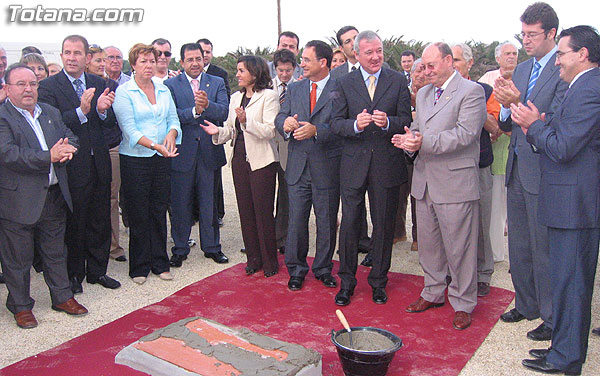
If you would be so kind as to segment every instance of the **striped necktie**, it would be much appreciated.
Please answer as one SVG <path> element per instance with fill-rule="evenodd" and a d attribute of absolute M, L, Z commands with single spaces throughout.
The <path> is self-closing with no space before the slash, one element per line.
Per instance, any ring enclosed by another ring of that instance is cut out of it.
<path fill-rule="evenodd" d="M 279 102 L 281 106 L 285 100 L 286 88 L 287 84 L 282 82 L 280 85 L 281 87 L 281 92 L 279 96 Z"/>
<path fill-rule="evenodd" d="M 536 62 L 533 68 L 531 76 L 529 81 L 525 98 L 525 102 L 529 98 L 534 87 L 538 79 L 541 66 L 538 61 Z"/>
<path fill-rule="evenodd" d="M 437 104 L 444 90 L 440 88 L 436 88 L 435 91 L 435 96 L 434 105 Z"/>

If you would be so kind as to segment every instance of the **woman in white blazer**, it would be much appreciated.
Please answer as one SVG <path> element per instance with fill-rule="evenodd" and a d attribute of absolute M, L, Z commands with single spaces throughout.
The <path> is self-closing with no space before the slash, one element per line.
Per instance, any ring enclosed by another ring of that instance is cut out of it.
<path fill-rule="evenodd" d="M 229 115 L 223 127 L 219 127 L 207 121 L 203 129 L 213 137 L 213 144 L 223 144 L 232 138 L 234 147 L 231 159 L 231 163 L 244 244 L 246 249 L 247 261 L 246 274 L 251 275 L 262 269 L 266 278 L 278 273 L 275 231 L 275 224 L 273 215 L 275 192 L 275 182 L 279 157 L 275 141 L 276 130 L 274 124 L 274 120 L 279 110 L 279 98 L 276 92 L 272 90 L 272 84 L 267 63 L 259 56 L 243 56 L 238 59 L 236 76 L 241 90 L 232 95 L 229 108 Z"/>

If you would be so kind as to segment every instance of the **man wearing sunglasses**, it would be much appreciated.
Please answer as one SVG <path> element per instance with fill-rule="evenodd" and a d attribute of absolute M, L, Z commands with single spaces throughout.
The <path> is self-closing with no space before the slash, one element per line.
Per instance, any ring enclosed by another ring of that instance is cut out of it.
<path fill-rule="evenodd" d="M 155 76 L 163 81 L 169 78 L 177 76 L 181 72 L 169 70 L 169 66 L 172 58 L 171 45 L 169 41 L 163 38 L 158 38 L 151 43 L 154 48 L 158 51 L 159 55 L 157 61 L 157 70 Z"/>

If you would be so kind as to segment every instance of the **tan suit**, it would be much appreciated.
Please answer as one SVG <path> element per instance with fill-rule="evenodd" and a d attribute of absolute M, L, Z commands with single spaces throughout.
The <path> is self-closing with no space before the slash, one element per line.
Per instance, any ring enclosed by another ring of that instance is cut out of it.
<path fill-rule="evenodd" d="M 410 130 L 419 132 L 424 136 L 421 148 L 415 161 L 411 193 L 417 201 L 417 220 L 419 224 L 418 240 L 420 261 L 425 274 L 425 286 L 421 295 L 425 300 L 436 303 L 444 302 L 445 278 L 449 269 L 452 281 L 448 289 L 449 300 L 455 311 L 472 312 L 477 302 L 477 260 L 479 177 L 478 165 L 480 148 L 479 142 L 481 129 L 486 118 L 486 107 L 484 91 L 479 84 L 466 80 L 455 72 L 438 102 L 434 105 L 435 89 L 431 84 L 419 90 L 417 97 L 417 112 Z"/>
<path fill-rule="evenodd" d="M 241 128 L 244 132 L 244 138 L 246 151 L 249 163 L 253 171 L 264 167 L 279 160 L 276 143 L 274 139 L 277 133 L 274 123 L 275 118 L 279 110 L 279 98 L 277 92 L 270 89 L 266 89 L 261 91 L 254 93 L 245 109 L 246 113 L 247 123 L 241 124 Z M 213 136 L 213 144 L 222 144 L 233 138 L 234 145 L 237 136 L 235 126 L 236 114 L 234 110 L 240 106 L 243 95 L 239 90 L 231 96 L 228 119 L 225 122 L 223 127 L 219 127 L 219 133 Z M 229 158 L 231 162 L 232 155 Z"/>

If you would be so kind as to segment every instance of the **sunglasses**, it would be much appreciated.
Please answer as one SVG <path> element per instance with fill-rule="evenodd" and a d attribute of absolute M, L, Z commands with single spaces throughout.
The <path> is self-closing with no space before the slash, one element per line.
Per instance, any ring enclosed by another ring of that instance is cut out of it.
<path fill-rule="evenodd" d="M 168 51 L 158 51 L 158 56 L 164 55 L 166 58 L 167 56 L 167 58 L 172 56 L 172 53 Z"/>

